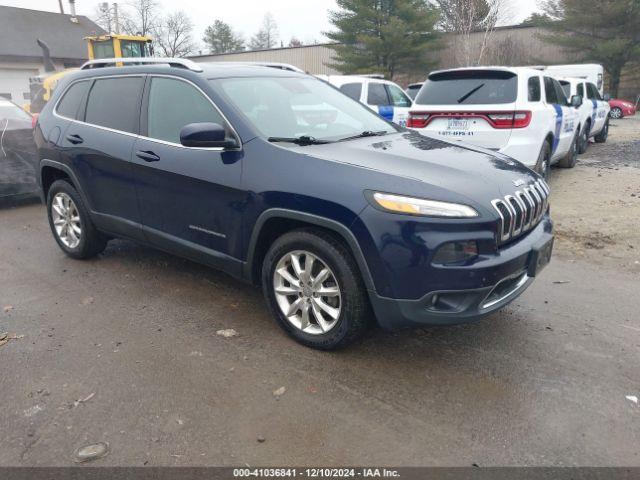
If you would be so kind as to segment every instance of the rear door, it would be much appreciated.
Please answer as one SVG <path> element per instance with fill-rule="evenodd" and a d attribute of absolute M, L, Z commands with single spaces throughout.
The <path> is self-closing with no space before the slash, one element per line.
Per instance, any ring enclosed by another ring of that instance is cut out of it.
<path fill-rule="evenodd" d="M 94 215 L 94 220 L 98 226 L 112 233 L 137 239 L 141 238 L 140 217 L 132 171 L 131 157 L 134 144 L 138 134 L 140 105 L 145 77 L 138 74 L 97 78 L 90 85 L 86 102 L 80 107 L 79 120 L 71 121 L 61 139 L 61 151 L 78 178 L 87 197 Z"/>
<path fill-rule="evenodd" d="M 487 148 L 500 149 L 507 145 L 511 136 L 518 95 L 518 78 L 515 73 L 501 70 L 482 70 L 473 69 L 443 72 L 431 74 L 418 94 L 411 110 L 413 117 L 410 122 L 411 127 L 422 129 L 446 140 L 461 140 Z"/>
<path fill-rule="evenodd" d="M 587 83 L 586 85 L 588 101 L 591 103 L 593 110 L 592 116 L 593 124 L 592 133 L 596 134 L 600 132 L 604 126 L 609 111 L 607 102 L 603 100 L 596 86 L 592 83 Z"/>
<path fill-rule="evenodd" d="M 219 148 L 193 148 L 181 146 L 179 137 L 181 129 L 190 123 L 203 122 L 217 123 L 230 129 L 222 115 L 209 98 L 192 83 L 177 77 L 149 76 L 145 90 L 142 121 L 142 135 L 135 143 L 133 159 L 139 200 L 147 239 L 159 247 L 189 256 L 202 253 L 203 257 L 197 259 L 209 263 L 217 258 L 223 263 L 214 265 L 225 269 L 224 259 L 240 247 L 241 207 L 244 197 L 240 191 L 241 167 L 241 152 L 225 151 Z"/>

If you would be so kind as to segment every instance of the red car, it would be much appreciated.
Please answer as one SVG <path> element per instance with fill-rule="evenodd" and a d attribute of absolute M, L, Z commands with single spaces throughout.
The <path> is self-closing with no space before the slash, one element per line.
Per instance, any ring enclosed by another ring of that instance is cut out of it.
<path fill-rule="evenodd" d="M 636 105 L 631 102 L 625 100 L 617 99 L 610 99 L 609 104 L 611 108 L 610 114 L 610 118 L 615 119 L 619 119 L 627 116 L 631 116 L 635 115 L 636 111 Z"/>

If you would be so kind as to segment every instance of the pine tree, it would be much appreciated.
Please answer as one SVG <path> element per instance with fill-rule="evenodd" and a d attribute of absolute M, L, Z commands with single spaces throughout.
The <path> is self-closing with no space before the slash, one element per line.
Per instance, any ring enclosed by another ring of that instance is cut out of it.
<path fill-rule="evenodd" d="M 235 33 L 230 25 L 220 20 L 215 20 L 213 24 L 207 27 L 204 33 L 203 41 L 208 48 L 211 54 L 220 54 L 244 50 L 245 46 L 244 40 L 241 35 Z"/>
<path fill-rule="evenodd" d="M 327 37 L 338 44 L 331 47 L 336 51 L 337 61 L 333 67 L 345 73 L 382 73 L 388 78 L 392 78 L 399 72 L 424 71 L 431 63 L 428 58 L 429 49 L 438 48 L 434 27 L 438 19 L 438 11 L 425 0 L 337 0 L 339 10 L 330 12 L 330 20 L 336 30 L 326 33 Z"/>
<path fill-rule="evenodd" d="M 543 14 L 534 18 L 535 24 L 546 28 L 550 33 L 540 35 L 543 39 L 574 53 L 577 61 L 601 63 L 610 76 L 610 92 L 613 97 L 618 95 L 621 74 L 624 67 L 629 64 L 640 61 L 640 1 L 636 0 L 546 0 L 543 4 Z"/>

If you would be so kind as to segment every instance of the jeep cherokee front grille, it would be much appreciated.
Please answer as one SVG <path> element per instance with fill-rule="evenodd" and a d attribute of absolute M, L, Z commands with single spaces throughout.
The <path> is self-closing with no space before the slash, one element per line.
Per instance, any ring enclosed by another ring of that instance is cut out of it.
<path fill-rule="evenodd" d="M 492 205 L 498 213 L 500 218 L 499 238 L 499 242 L 503 243 L 515 238 L 537 226 L 543 216 L 547 210 L 550 191 L 548 186 L 544 180 L 540 180 L 525 187 L 511 195 L 507 195 L 503 198 L 493 200 Z"/>

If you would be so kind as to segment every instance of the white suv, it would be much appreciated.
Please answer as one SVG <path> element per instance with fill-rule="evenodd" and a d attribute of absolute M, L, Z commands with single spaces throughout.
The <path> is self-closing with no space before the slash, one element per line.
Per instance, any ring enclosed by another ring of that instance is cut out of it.
<path fill-rule="evenodd" d="M 560 78 L 559 81 L 566 96 L 570 98 L 577 95 L 583 98 L 583 103 L 579 110 L 581 127 L 580 134 L 577 146 L 579 153 L 585 153 L 589 144 L 589 139 L 593 137 L 597 143 L 603 143 L 607 141 L 609 126 L 609 116 L 610 108 L 609 103 L 603 100 L 596 85 L 583 79 L 577 78 Z"/>
<path fill-rule="evenodd" d="M 567 99 L 559 82 L 538 70 L 526 68 L 474 67 L 433 72 L 429 76 L 417 96 L 410 112 L 408 123 L 409 127 L 443 139 L 463 141 L 504 153 L 547 177 L 551 163 L 558 163 L 564 167 L 570 168 L 575 165 L 577 154 L 576 142 L 580 126 L 578 110 L 580 98 L 574 97 L 574 107 Z"/>
<path fill-rule="evenodd" d="M 380 78 L 363 76 L 341 75 L 319 76 L 319 77 L 335 86 L 348 96 L 366 105 L 387 120 L 391 121 L 401 126 L 406 126 L 409 110 L 412 105 L 412 100 L 397 84 Z"/>

